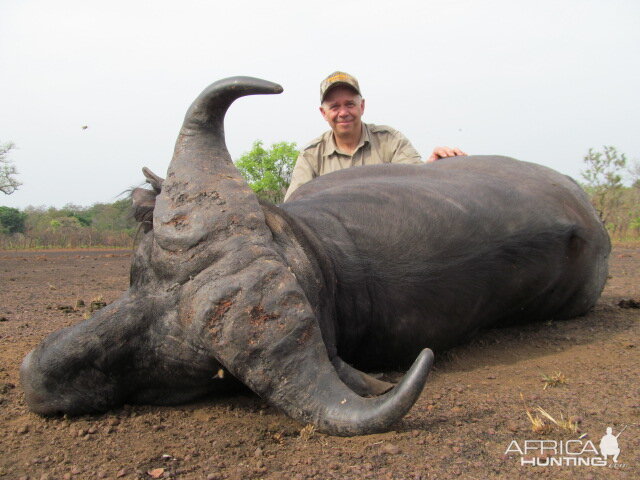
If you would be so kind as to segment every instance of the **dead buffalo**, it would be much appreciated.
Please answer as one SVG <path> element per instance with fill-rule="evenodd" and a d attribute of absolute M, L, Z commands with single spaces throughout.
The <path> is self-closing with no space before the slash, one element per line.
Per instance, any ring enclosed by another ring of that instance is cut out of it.
<path fill-rule="evenodd" d="M 421 393 L 434 357 L 430 348 L 441 349 L 466 340 L 483 328 L 536 320 L 569 318 L 586 313 L 598 299 L 606 278 L 610 241 L 584 192 L 571 179 L 545 167 L 496 156 L 459 157 L 421 166 L 391 164 L 356 168 L 323 176 L 297 190 L 289 202 L 279 206 L 261 204 L 233 165 L 224 143 L 223 118 L 231 102 L 244 95 L 282 92 L 281 86 L 258 79 L 236 76 L 210 85 L 194 102 L 187 113 L 165 181 L 146 172 L 155 191 L 134 193 L 139 217 L 147 224 L 132 260 L 129 289 L 119 299 L 84 322 L 52 334 L 22 361 L 21 379 L 29 408 L 41 414 L 100 412 L 128 403 L 175 404 L 227 388 L 236 378 L 292 417 L 335 435 L 355 435 L 385 430 L 406 413 Z M 418 357 L 401 382 L 393 388 L 357 370 L 406 364 Z M 231 375 L 215 375 L 221 368 Z"/>

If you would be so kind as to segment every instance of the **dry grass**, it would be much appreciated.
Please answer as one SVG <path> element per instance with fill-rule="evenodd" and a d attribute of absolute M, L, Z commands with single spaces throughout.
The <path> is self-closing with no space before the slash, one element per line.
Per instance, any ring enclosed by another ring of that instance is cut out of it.
<path fill-rule="evenodd" d="M 89 310 L 90 312 L 94 312 L 100 309 L 105 307 L 107 305 L 102 296 L 103 295 L 100 295 L 92 299 L 89 305 Z"/>
<path fill-rule="evenodd" d="M 520 395 L 522 399 L 525 410 L 531 424 L 531 428 L 534 433 L 541 434 L 547 434 L 551 432 L 556 428 L 562 432 L 574 433 L 578 433 L 578 421 L 574 420 L 571 418 L 565 418 L 563 414 L 560 414 L 560 419 L 555 418 L 541 407 L 537 406 L 533 411 L 527 406 L 522 393 Z"/>
<path fill-rule="evenodd" d="M 573 433 L 578 432 L 578 427 L 577 422 L 573 421 L 569 418 L 565 419 L 561 413 L 560 416 L 560 420 L 556 420 L 548 413 L 540 407 L 538 405 L 537 409 L 540 413 L 558 427 L 562 431 Z"/>
<path fill-rule="evenodd" d="M 308 441 L 315 433 L 315 426 L 311 424 L 308 424 L 300 430 L 299 438 L 303 441 Z"/>
<path fill-rule="evenodd" d="M 559 371 L 549 376 L 543 373 L 542 376 L 542 381 L 544 382 L 543 391 L 550 387 L 556 387 L 560 385 L 564 385 L 568 383 L 565 375 Z"/>

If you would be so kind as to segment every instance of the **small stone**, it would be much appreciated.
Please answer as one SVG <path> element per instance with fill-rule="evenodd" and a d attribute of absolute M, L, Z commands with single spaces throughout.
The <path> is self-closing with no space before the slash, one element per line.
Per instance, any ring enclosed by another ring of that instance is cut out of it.
<path fill-rule="evenodd" d="M 623 299 L 618 302 L 618 306 L 621 308 L 628 309 L 640 309 L 640 302 L 633 299 Z"/>
<path fill-rule="evenodd" d="M 15 384 L 9 382 L 0 386 L 0 393 L 5 394 L 9 392 L 11 390 L 15 388 Z"/>
<path fill-rule="evenodd" d="M 487 433 L 490 435 L 495 435 L 496 433 L 496 431 L 494 429 L 490 428 L 487 431 Z"/>
<path fill-rule="evenodd" d="M 153 478 L 158 478 L 162 477 L 165 471 L 165 469 L 163 468 L 154 468 L 156 469 L 149 470 L 147 473 Z"/>
<path fill-rule="evenodd" d="M 390 443 L 385 443 L 382 447 L 382 451 L 383 453 L 391 455 L 395 455 L 401 452 L 401 450 L 397 445 Z"/>
<path fill-rule="evenodd" d="M 116 475 L 117 478 L 121 478 L 127 475 L 128 471 L 126 468 L 123 468 L 119 470 Z"/>
<path fill-rule="evenodd" d="M 23 425 L 23 426 L 18 428 L 17 431 L 18 434 L 27 434 L 29 431 L 29 425 Z"/>
<path fill-rule="evenodd" d="M 259 446 L 254 452 L 254 456 L 257 457 L 261 457 L 263 455 L 263 451 Z"/>
<path fill-rule="evenodd" d="M 83 472 L 83 470 L 78 466 L 73 466 L 71 470 L 71 472 L 73 475 L 77 475 Z"/>

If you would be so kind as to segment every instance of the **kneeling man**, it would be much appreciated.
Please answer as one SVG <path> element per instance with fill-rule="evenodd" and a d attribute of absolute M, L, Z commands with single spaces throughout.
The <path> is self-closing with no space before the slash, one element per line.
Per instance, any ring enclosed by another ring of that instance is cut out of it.
<path fill-rule="evenodd" d="M 356 166 L 386 163 L 404 163 L 417 164 L 422 163 L 421 157 L 404 135 L 391 127 L 362 123 L 361 118 L 366 104 L 361 95 L 359 84 L 355 77 L 343 72 L 334 72 L 321 82 L 320 92 L 321 98 L 320 113 L 332 129 L 314 140 L 301 151 L 293 171 L 291 183 L 285 197 L 285 201 L 300 186 L 321 175 L 335 171 Z M 456 148 L 436 147 L 426 162 L 431 162 L 441 158 L 467 154 Z"/>

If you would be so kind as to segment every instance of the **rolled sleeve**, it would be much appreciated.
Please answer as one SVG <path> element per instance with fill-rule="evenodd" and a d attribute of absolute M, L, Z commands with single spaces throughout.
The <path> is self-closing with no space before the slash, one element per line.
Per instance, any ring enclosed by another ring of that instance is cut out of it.
<path fill-rule="evenodd" d="M 393 136 L 394 140 L 388 144 L 394 149 L 391 153 L 391 163 L 419 164 L 423 163 L 420 155 L 405 136 L 401 132 L 395 131 Z"/>

